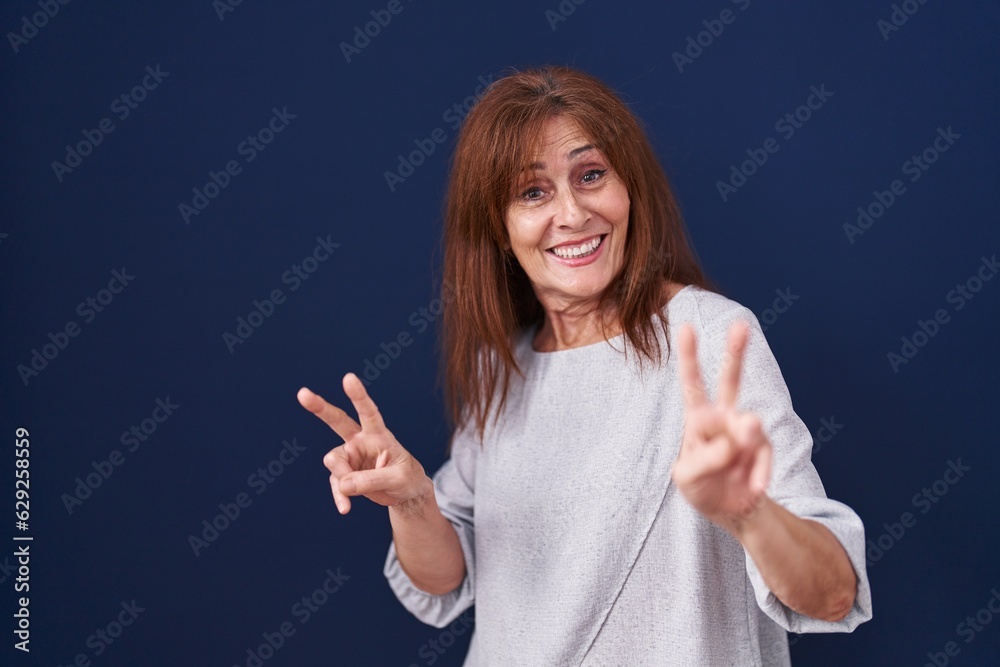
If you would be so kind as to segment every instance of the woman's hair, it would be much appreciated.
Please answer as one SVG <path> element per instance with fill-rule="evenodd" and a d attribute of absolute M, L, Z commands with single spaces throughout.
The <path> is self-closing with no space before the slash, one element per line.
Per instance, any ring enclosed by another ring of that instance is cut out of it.
<path fill-rule="evenodd" d="M 438 340 L 448 417 L 453 425 L 462 426 L 472 417 L 481 439 L 493 404 L 498 416 L 506 402 L 512 370 L 523 376 L 514 356 L 513 337 L 524 328 L 541 322 L 545 314 L 522 267 L 505 246 L 508 238 L 504 216 L 515 195 L 518 179 L 533 157 L 545 121 L 559 115 L 576 122 L 584 136 L 604 154 L 627 189 L 630 205 L 622 268 L 602 294 L 597 308 L 616 313 L 626 339 L 644 359 L 662 361 L 653 319 L 655 315 L 666 333 L 662 284 L 664 278 L 717 291 L 701 269 L 689 244 L 678 206 L 667 179 L 639 121 L 609 87 L 589 74 L 567 67 L 547 66 L 516 71 L 490 84 L 464 121 L 451 162 L 444 212 L 442 299 L 445 303 Z"/>

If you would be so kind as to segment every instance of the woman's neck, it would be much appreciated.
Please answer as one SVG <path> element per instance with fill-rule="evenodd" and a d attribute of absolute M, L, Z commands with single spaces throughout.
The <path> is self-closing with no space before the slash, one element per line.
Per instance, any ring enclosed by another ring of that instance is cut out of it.
<path fill-rule="evenodd" d="M 589 304 L 555 305 L 542 303 L 545 310 L 544 320 L 533 340 L 533 349 L 538 352 L 551 352 L 570 349 L 604 341 L 622 333 L 621 323 L 616 313 L 609 312 L 599 313 L 595 301 Z M 664 304 L 685 286 L 678 283 L 664 281 Z"/>

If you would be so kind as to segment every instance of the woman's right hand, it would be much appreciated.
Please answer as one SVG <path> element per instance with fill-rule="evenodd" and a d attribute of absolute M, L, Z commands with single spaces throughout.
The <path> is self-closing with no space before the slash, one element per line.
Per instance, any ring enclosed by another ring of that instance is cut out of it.
<path fill-rule="evenodd" d="M 334 448 L 324 456 L 324 464 L 330 471 L 330 483 L 336 505 L 341 514 L 346 514 L 351 508 L 351 496 L 362 495 L 383 506 L 399 506 L 419 498 L 432 491 L 432 484 L 420 463 L 406 451 L 386 427 L 376 406 L 359 378 L 352 372 L 343 377 L 343 389 L 352 402 L 360 420 L 360 425 L 345 412 L 303 386 L 296 396 L 302 406 L 320 418 L 344 440 L 344 444 Z"/>

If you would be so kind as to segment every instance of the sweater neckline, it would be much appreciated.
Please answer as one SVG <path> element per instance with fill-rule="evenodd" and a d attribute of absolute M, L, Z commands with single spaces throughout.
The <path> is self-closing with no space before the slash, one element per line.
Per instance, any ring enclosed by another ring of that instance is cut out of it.
<path fill-rule="evenodd" d="M 626 340 L 625 332 L 601 341 L 572 348 L 547 352 L 541 352 L 534 350 L 532 343 L 541 324 L 537 323 L 526 329 L 522 336 L 522 347 L 529 358 L 536 360 L 547 359 L 557 359 L 567 358 L 594 352 L 600 346 L 605 346 L 610 350 L 621 351 L 621 347 L 615 344 Z M 688 284 L 676 292 L 665 306 L 668 312 L 668 322 L 670 309 L 677 297 L 696 286 L 692 284 Z"/>

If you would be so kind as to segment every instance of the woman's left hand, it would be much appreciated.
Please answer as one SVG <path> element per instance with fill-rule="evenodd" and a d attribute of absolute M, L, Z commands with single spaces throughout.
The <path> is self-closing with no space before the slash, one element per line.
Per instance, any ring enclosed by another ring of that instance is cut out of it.
<path fill-rule="evenodd" d="M 690 324 L 683 324 L 678 333 L 679 369 L 685 404 L 685 424 L 680 453 L 673 467 L 672 479 L 687 501 L 704 516 L 734 533 L 765 503 L 771 467 L 772 446 L 763 432 L 760 419 L 752 413 L 739 413 L 736 407 L 743 357 L 749 333 L 748 324 L 738 320 L 730 327 L 726 350 L 720 371 L 717 400 L 714 404 L 707 400 L 696 354 L 696 336 Z"/>

